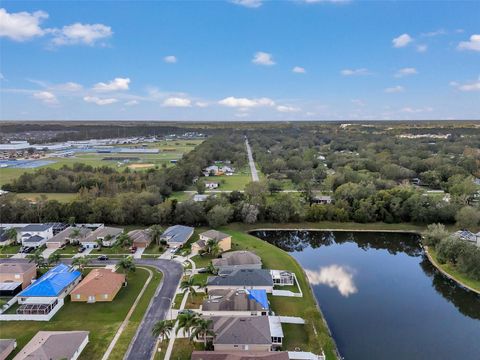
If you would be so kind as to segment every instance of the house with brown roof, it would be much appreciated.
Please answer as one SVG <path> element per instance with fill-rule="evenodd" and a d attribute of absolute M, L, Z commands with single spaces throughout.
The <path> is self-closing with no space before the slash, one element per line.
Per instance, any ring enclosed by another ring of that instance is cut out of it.
<path fill-rule="evenodd" d="M 147 248 L 150 244 L 152 240 L 148 230 L 144 230 L 136 229 L 138 230 L 133 230 L 129 232 L 127 234 L 132 241 L 132 246 L 139 248 Z"/>
<path fill-rule="evenodd" d="M 191 356 L 191 360 L 251 360 L 255 359 L 266 360 L 290 360 L 288 352 L 282 352 L 278 351 L 272 352 L 240 351 L 233 352 L 223 351 L 194 351 Z"/>
<path fill-rule="evenodd" d="M 102 268 L 100 269 L 94 269 L 74 288 L 70 294 L 72 302 L 86 302 L 90 303 L 101 302 L 108 302 L 112 301 L 125 283 L 126 278 L 124 274 L 116 273 L 110 269 Z"/>
<path fill-rule="evenodd" d="M 33 359 L 38 360 L 58 360 L 62 359 L 71 360 L 76 360 L 88 343 L 89 339 L 89 331 L 39 331 L 12 360 L 29 360 Z"/>
<path fill-rule="evenodd" d="M 46 244 L 47 248 L 56 249 L 60 248 L 70 242 L 78 242 L 82 239 L 86 238 L 92 231 L 89 229 L 84 227 L 78 228 L 73 227 L 69 227 L 61 231 L 48 240 L 47 240 Z M 76 237 L 76 230 L 78 230 L 78 234 Z"/>
<path fill-rule="evenodd" d="M 218 272 L 229 271 L 239 269 L 262 269 L 262 262 L 260 257 L 253 253 L 249 251 L 232 251 L 222 254 L 221 258 L 212 260 L 212 265 L 220 271 Z"/>
<path fill-rule="evenodd" d="M 79 238 L 79 241 L 82 246 L 86 248 L 96 248 L 101 240 L 103 246 L 110 246 L 114 245 L 117 240 L 118 236 L 123 232 L 123 229 L 113 227 L 101 226 L 92 232 L 84 238 Z"/>
<path fill-rule="evenodd" d="M 199 240 L 192 244 L 191 251 L 192 255 L 196 255 L 200 253 L 205 250 L 209 241 L 213 241 L 218 244 L 222 252 L 227 251 L 231 249 L 231 235 L 220 232 L 216 230 L 209 230 L 199 234 Z"/>
<path fill-rule="evenodd" d="M 25 289 L 29 285 L 32 283 L 32 279 L 36 277 L 36 264 L 24 261 L 19 261 L 17 262 L 0 263 L 0 283 L 10 283 L 15 282 L 21 284 L 21 289 Z"/>

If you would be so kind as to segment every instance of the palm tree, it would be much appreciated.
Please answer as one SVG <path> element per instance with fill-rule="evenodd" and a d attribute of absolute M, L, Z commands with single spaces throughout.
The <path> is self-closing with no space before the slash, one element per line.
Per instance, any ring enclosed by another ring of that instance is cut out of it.
<path fill-rule="evenodd" d="M 13 240 L 14 243 L 18 242 L 17 241 L 17 230 L 14 228 L 10 228 L 5 231 L 5 233 L 6 235 L 9 240 Z"/>
<path fill-rule="evenodd" d="M 101 249 L 103 246 L 103 239 L 99 238 L 98 237 L 95 241 L 98 246 L 98 249 Z M 106 235 L 108 236 L 105 236 L 105 240 L 107 240 L 107 237 L 110 235 Z"/>
<path fill-rule="evenodd" d="M 29 262 L 34 262 L 39 268 L 42 267 L 46 266 L 45 258 L 44 258 L 42 254 L 43 252 L 41 248 L 39 248 L 33 253 L 28 255 L 27 257 L 29 260 Z"/>
<path fill-rule="evenodd" d="M 211 256 L 216 257 L 220 254 L 222 250 L 219 245 L 218 242 L 212 239 L 209 239 L 206 245 L 207 251 Z"/>
<path fill-rule="evenodd" d="M 207 320 L 202 318 L 198 318 L 192 327 L 192 332 L 190 338 L 192 342 L 194 338 L 199 339 L 199 338 L 203 338 L 204 344 L 205 349 L 207 345 L 207 337 L 210 336 L 214 336 L 215 334 L 213 330 L 212 329 L 212 325 L 213 321 L 211 320 Z"/>
<path fill-rule="evenodd" d="M 78 266 L 80 270 L 82 273 L 83 275 L 84 268 L 88 266 L 91 261 L 92 260 L 86 257 L 78 257 L 73 259 L 72 264 L 74 266 Z"/>
<path fill-rule="evenodd" d="M 58 253 L 53 253 L 48 257 L 47 262 L 49 266 L 50 266 L 58 263 L 60 259 L 60 254 Z"/>
<path fill-rule="evenodd" d="M 178 321 L 177 329 L 176 330 L 176 335 L 180 331 L 178 330 L 183 329 L 187 334 L 189 338 L 190 336 L 191 331 L 199 317 L 199 314 L 195 312 L 191 311 L 185 311 L 178 315 L 177 319 Z"/>
<path fill-rule="evenodd" d="M 192 296 L 196 294 L 196 292 L 195 287 L 199 287 L 199 284 L 196 283 L 193 277 L 189 277 L 188 279 L 182 281 L 180 285 L 180 289 L 182 290 L 184 294 L 188 292 L 192 294 Z"/>
<path fill-rule="evenodd" d="M 122 233 L 118 238 L 117 240 L 117 244 L 122 247 L 124 248 L 128 247 L 132 245 L 132 241 L 130 237 L 126 233 Z"/>
<path fill-rule="evenodd" d="M 155 323 L 153 328 L 152 331 L 153 336 L 158 337 L 160 337 L 162 341 L 164 340 L 168 340 L 170 334 L 173 329 L 175 323 L 171 320 L 162 320 Z"/>
<path fill-rule="evenodd" d="M 210 273 L 214 275 L 217 275 L 218 273 L 218 269 L 216 268 L 215 267 L 211 261 L 206 268 L 206 270 Z"/>
<path fill-rule="evenodd" d="M 153 241 L 158 245 L 160 245 L 160 238 L 163 232 L 163 230 L 161 226 L 159 225 L 152 225 L 149 229 L 149 233 L 152 240 Z"/>
<path fill-rule="evenodd" d="M 74 244 L 75 243 L 77 242 L 79 237 L 80 237 L 80 229 L 76 228 L 75 228 L 71 230 L 70 235 L 69 237 L 74 240 Z"/>
<path fill-rule="evenodd" d="M 118 264 L 120 268 L 122 268 L 123 271 L 127 278 L 128 273 L 131 272 L 135 272 L 136 268 L 135 264 L 133 260 L 132 256 L 127 256 L 129 257 L 124 257 Z"/>

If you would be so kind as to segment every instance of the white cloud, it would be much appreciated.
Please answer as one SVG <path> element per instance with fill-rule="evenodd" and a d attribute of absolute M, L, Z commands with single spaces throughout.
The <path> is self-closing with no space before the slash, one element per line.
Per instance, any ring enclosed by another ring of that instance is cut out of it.
<path fill-rule="evenodd" d="M 407 67 L 405 68 L 399 69 L 395 74 L 394 76 L 398 78 L 400 78 L 406 76 L 418 74 L 417 70 L 415 68 L 411 67 Z"/>
<path fill-rule="evenodd" d="M 263 106 L 274 106 L 276 102 L 266 97 L 254 99 L 244 98 L 228 97 L 217 102 L 221 105 L 229 107 L 248 108 Z"/>
<path fill-rule="evenodd" d="M 95 91 L 104 92 L 123 90 L 128 90 L 129 88 L 130 79 L 128 78 L 116 78 L 108 83 L 100 82 L 96 84 L 95 84 L 93 88 Z"/>
<path fill-rule="evenodd" d="M 417 52 L 422 53 L 426 52 L 428 48 L 429 47 L 425 44 L 420 44 L 416 46 L 416 48 Z"/>
<path fill-rule="evenodd" d="M 459 43 L 458 48 L 460 50 L 480 51 L 480 34 L 473 34 L 472 36 L 471 34 L 469 41 L 463 41 Z"/>
<path fill-rule="evenodd" d="M 413 38 L 409 35 L 405 33 L 393 39 L 392 42 L 394 47 L 397 48 L 405 47 L 406 46 L 413 41 Z"/>
<path fill-rule="evenodd" d="M 27 12 L 9 13 L 4 8 L 0 8 L 0 37 L 7 37 L 16 41 L 25 41 L 37 36 L 42 36 L 45 32 L 40 26 L 41 21 L 48 18 L 48 14 L 42 11 L 38 11 L 31 13 Z"/>
<path fill-rule="evenodd" d="M 365 68 L 360 68 L 358 69 L 345 69 L 340 71 L 341 75 L 346 76 L 357 76 L 368 75 L 371 73 Z"/>
<path fill-rule="evenodd" d="M 443 29 L 437 29 L 439 30 L 423 33 L 422 32 L 421 36 L 426 37 L 433 37 L 441 35 L 446 35 L 447 33 L 447 31 Z"/>
<path fill-rule="evenodd" d="M 364 107 L 365 106 L 365 102 L 363 100 L 359 99 L 352 99 L 351 102 L 357 106 L 362 107 Z"/>
<path fill-rule="evenodd" d="M 128 106 L 134 106 L 139 104 L 140 103 L 136 100 L 132 100 L 125 102 L 124 106 L 125 105 Z"/>
<path fill-rule="evenodd" d="M 101 106 L 105 105 L 109 105 L 118 102 L 118 100 L 114 98 L 100 98 L 92 96 L 86 96 L 83 98 L 85 102 L 92 103 L 94 103 Z"/>
<path fill-rule="evenodd" d="M 43 102 L 50 105 L 58 104 L 59 102 L 57 98 L 53 93 L 46 91 L 42 91 L 33 93 L 34 98 Z"/>
<path fill-rule="evenodd" d="M 232 0 L 231 2 L 234 4 L 250 8 L 257 8 L 261 6 L 262 4 L 262 0 Z"/>
<path fill-rule="evenodd" d="M 405 113 L 409 113 L 413 114 L 417 113 L 432 112 L 434 109 L 431 107 L 415 108 L 409 107 L 405 107 L 400 110 L 400 111 Z"/>
<path fill-rule="evenodd" d="M 165 99 L 163 103 L 163 106 L 168 107 L 191 107 L 191 100 L 186 98 L 175 97 L 171 97 L 166 99 Z"/>
<path fill-rule="evenodd" d="M 276 110 L 280 112 L 286 113 L 302 111 L 301 110 L 300 108 L 286 105 L 280 105 L 276 107 Z"/>
<path fill-rule="evenodd" d="M 307 269 L 305 270 L 307 277 L 312 285 L 318 285 L 323 284 L 328 286 L 332 288 L 337 288 L 342 296 L 347 297 L 354 294 L 358 291 L 354 283 L 353 276 L 353 271 L 347 267 L 334 264 L 326 267 L 322 267 L 318 270 L 311 270 Z"/>
<path fill-rule="evenodd" d="M 163 58 L 164 62 L 169 63 L 177 63 L 177 59 L 176 56 L 172 55 L 168 55 Z"/>
<path fill-rule="evenodd" d="M 303 74 L 307 72 L 306 71 L 305 68 L 299 66 L 295 66 L 294 68 L 293 66 L 292 72 L 297 73 Z"/>
<path fill-rule="evenodd" d="M 206 102 L 199 101 L 194 104 L 198 107 L 199 107 L 203 108 L 208 107 L 209 104 Z"/>
<path fill-rule="evenodd" d="M 457 82 L 451 82 L 450 85 L 456 88 L 460 91 L 466 92 L 479 91 L 480 91 L 480 77 L 475 81 L 469 82 L 462 84 L 461 84 Z"/>
<path fill-rule="evenodd" d="M 400 93 L 405 91 L 405 88 L 402 86 L 396 85 L 398 86 L 390 87 L 389 87 L 385 89 L 384 90 L 385 93 Z"/>
<path fill-rule="evenodd" d="M 275 63 L 271 54 L 265 52 L 261 52 L 261 51 L 254 54 L 254 58 L 252 60 L 253 63 L 259 65 L 263 65 L 268 66 L 275 65 Z"/>
<path fill-rule="evenodd" d="M 49 31 L 53 34 L 52 43 L 57 46 L 64 45 L 84 44 L 89 45 L 94 45 L 99 40 L 105 39 L 111 36 L 113 33 L 110 27 L 103 24 L 90 24 L 74 23 L 74 24 L 65 26 L 60 29 L 53 29 Z"/>
<path fill-rule="evenodd" d="M 66 82 L 68 83 L 59 84 L 55 86 L 55 88 L 61 90 L 66 91 L 70 91 L 72 92 L 82 90 L 83 86 L 79 84 L 74 82 Z"/>

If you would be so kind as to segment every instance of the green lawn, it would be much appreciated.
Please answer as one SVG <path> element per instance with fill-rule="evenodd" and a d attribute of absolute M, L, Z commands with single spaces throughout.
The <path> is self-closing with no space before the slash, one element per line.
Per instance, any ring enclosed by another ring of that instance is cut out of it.
<path fill-rule="evenodd" d="M 439 267 L 454 278 L 467 285 L 479 292 L 480 292 L 480 281 L 478 280 L 471 279 L 461 272 L 460 273 L 454 265 L 449 263 L 443 264 L 438 263 L 437 255 L 435 249 L 429 247 L 428 252 L 438 267 Z"/>
<path fill-rule="evenodd" d="M 190 360 L 191 354 L 194 350 L 203 350 L 204 347 L 202 343 L 195 342 L 191 342 L 187 339 L 176 339 L 173 348 L 172 353 L 170 359 L 175 360 Z"/>
<path fill-rule="evenodd" d="M 156 244 L 153 242 L 145 249 L 144 254 L 154 254 L 158 255 L 163 253 L 165 250 L 165 248 Z"/>
<path fill-rule="evenodd" d="M 19 249 L 20 249 L 21 245 L 7 245 L 9 246 L 4 246 L 0 247 L 0 254 L 14 254 L 18 253 Z"/>
<path fill-rule="evenodd" d="M 23 321 L 18 321 L 0 322 L 0 338 L 16 338 L 18 346 L 17 352 L 40 330 L 85 330 L 90 331 L 90 341 L 82 353 L 79 359 L 100 359 L 108 346 L 118 328 L 124 319 L 148 277 L 148 271 L 139 268 L 135 273 L 129 274 L 128 281 L 128 286 L 120 291 L 113 302 L 91 304 L 70 302 L 69 296 L 66 299 L 65 304 L 61 310 L 55 315 L 53 319 L 47 322 Z M 144 301 L 148 302 L 155 291 L 155 284 L 150 284 L 149 298 L 145 297 Z M 128 346 L 129 339 L 125 340 Z M 137 318 L 141 318 L 140 313 Z"/>
<path fill-rule="evenodd" d="M 27 200 L 34 201 L 35 201 L 43 195 L 49 200 L 56 200 L 60 202 L 69 202 L 74 200 L 78 197 L 76 193 L 18 193 L 17 196 Z"/>
<path fill-rule="evenodd" d="M 194 196 L 194 194 L 190 192 L 178 191 L 177 192 L 173 192 L 170 196 L 169 199 L 174 200 L 176 200 L 180 202 L 186 201 L 190 199 Z"/>
<path fill-rule="evenodd" d="M 206 297 L 206 294 L 203 292 L 199 292 L 194 295 L 190 294 L 189 294 L 185 307 L 187 309 L 197 309 L 202 305 L 203 301 Z"/>
<path fill-rule="evenodd" d="M 174 309 L 180 309 L 180 306 L 182 301 L 184 297 L 184 293 L 178 293 L 180 294 L 176 294 L 176 295 L 173 302 L 172 307 Z"/>
<path fill-rule="evenodd" d="M 191 261 L 192 259 L 195 263 L 197 268 L 204 268 L 208 266 L 212 260 L 212 259 L 217 258 L 210 255 L 206 254 L 204 255 L 197 255 L 193 257 L 192 257 Z"/>

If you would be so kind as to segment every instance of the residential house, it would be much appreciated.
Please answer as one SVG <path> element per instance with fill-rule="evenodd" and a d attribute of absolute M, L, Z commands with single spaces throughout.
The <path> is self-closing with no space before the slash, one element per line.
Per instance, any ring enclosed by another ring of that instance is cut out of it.
<path fill-rule="evenodd" d="M 79 238 L 79 241 L 82 246 L 86 248 L 94 248 L 98 247 L 98 243 L 101 241 L 103 246 L 108 247 L 114 245 L 117 240 L 118 236 L 123 232 L 124 229 L 104 226 L 98 228 L 90 233 L 89 235 L 84 238 Z"/>
<path fill-rule="evenodd" d="M 17 238 L 13 237 L 12 239 L 9 235 L 8 237 L 8 230 L 13 227 L 0 227 L 0 247 L 3 246 L 7 246 L 13 244 L 17 241 Z"/>
<path fill-rule="evenodd" d="M 284 351 L 267 352 L 247 351 L 193 351 L 191 356 L 191 360 L 251 360 L 255 359 L 264 360 L 290 360 L 289 353 Z"/>
<path fill-rule="evenodd" d="M 270 271 L 274 285 L 283 286 L 291 286 L 295 285 L 295 278 L 293 273 L 288 271 L 280 270 L 270 270 Z"/>
<path fill-rule="evenodd" d="M 205 182 L 205 187 L 210 190 L 217 189 L 219 186 L 220 185 L 216 182 Z"/>
<path fill-rule="evenodd" d="M 476 234 L 467 230 L 460 230 L 452 234 L 452 236 L 458 239 L 469 242 L 479 247 L 480 247 L 480 232 L 476 233 Z"/>
<path fill-rule="evenodd" d="M 73 227 L 69 227 L 54 235 L 51 239 L 47 240 L 46 244 L 47 248 L 56 249 L 60 248 L 68 243 L 80 242 L 80 239 L 84 239 L 92 232 L 90 229 L 82 227 L 80 228 Z M 76 231 L 78 231 L 78 235 L 76 235 Z"/>
<path fill-rule="evenodd" d="M 150 244 L 152 240 L 148 230 L 144 230 L 136 229 L 138 230 L 133 230 L 129 232 L 128 231 L 128 235 L 132 241 L 132 246 L 139 248 L 147 248 Z"/>
<path fill-rule="evenodd" d="M 190 238 L 193 234 L 195 228 L 181 225 L 175 225 L 166 229 L 165 232 L 161 235 L 160 240 L 166 241 L 168 246 L 174 248 L 183 246 Z"/>
<path fill-rule="evenodd" d="M 211 317 L 214 335 L 213 342 L 214 351 L 248 351 L 269 352 L 281 347 L 283 340 L 283 334 L 280 322 L 271 322 L 270 317 L 264 316 L 253 316 L 249 317 Z"/>
<path fill-rule="evenodd" d="M 126 278 L 125 274 L 116 273 L 110 269 L 102 268 L 104 269 L 94 269 L 74 288 L 70 294 L 71 300 L 73 302 L 86 302 L 90 303 L 101 302 L 108 302 L 112 301 L 125 283 Z"/>
<path fill-rule="evenodd" d="M 20 235 L 21 242 L 23 246 L 34 247 L 39 247 L 45 244 L 47 240 L 54 236 L 53 229 L 54 228 L 53 224 L 29 224 L 21 229 L 19 233 Z"/>
<path fill-rule="evenodd" d="M 224 289 L 226 290 L 213 290 L 208 293 L 209 298 L 203 301 L 201 308 L 202 314 L 208 316 L 266 316 L 269 312 L 269 305 L 266 291 L 264 290 Z"/>
<path fill-rule="evenodd" d="M 80 282 L 81 276 L 80 271 L 76 270 L 71 266 L 62 263 L 48 271 L 42 276 L 18 294 L 18 302 L 21 306 L 17 310 L 17 314 L 25 314 L 44 315 L 49 313 L 59 304 L 59 300 L 61 300 L 60 304 L 63 304 L 63 300 L 75 287 Z"/>
<path fill-rule="evenodd" d="M 312 203 L 317 204 L 330 204 L 333 202 L 333 198 L 331 196 L 321 195 L 317 195 L 312 198 Z"/>
<path fill-rule="evenodd" d="M 205 250 L 208 242 L 212 241 L 216 242 L 219 246 L 222 252 L 227 251 L 231 249 L 231 235 L 220 232 L 216 230 L 209 230 L 200 234 L 199 235 L 199 240 L 193 244 L 192 243 L 191 253 L 195 255 L 200 253 L 203 250 Z"/>
<path fill-rule="evenodd" d="M 29 360 L 33 359 L 40 360 L 76 360 L 79 356 L 89 341 L 89 331 L 39 331 L 12 360 Z"/>
<path fill-rule="evenodd" d="M 17 345 L 15 339 L 0 339 L 0 360 L 6 360 L 10 354 L 14 351 Z"/>
<path fill-rule="evenodd" d="M 222 275 L 208 277 L 206 287 L 208 292 L 212 290 L 225 289 L 233 289 L 264 290 L 268 293 L 272 293 L 273 287 L 273 281 L 269 270 L 263 269 L 238 269 Z"/>
<path fill-rule="evenodd" d="M 24 289 L 31 284 L 32 280 L 36 277 L 36 264 L 24 261 L 19 261 L 17 262 L 12 262 L 0 263 L 0 283 L 17 283 L 21 284 L 20 289 Z"/>
<path fill-rule="evenodd" d="M 262 265 L 261 258 L 255 254 L 249 251 L 230 251 L 232 252 L 227 252 L 221 255 L 221 258 L 212 260 L 213 266 L 219 270 L 219 272 L 229 271 L 237 269 L 261 269 Z"/>
<path fill-rule="evenodd" d="M 193 201 L 196 202 L 203 202 L 207 200 L 209 196 L 210 195 L 202 194 L 195 194 L 193 198 Z"/>

